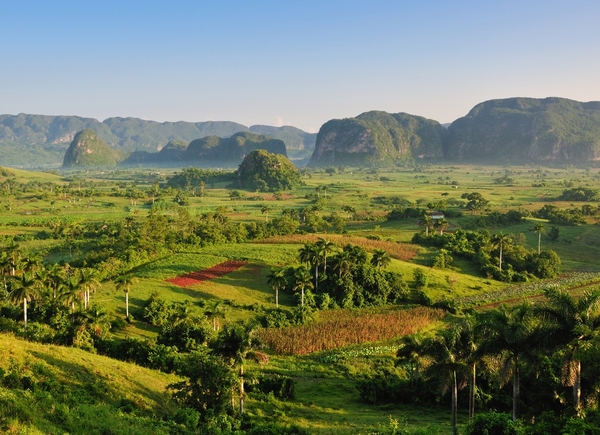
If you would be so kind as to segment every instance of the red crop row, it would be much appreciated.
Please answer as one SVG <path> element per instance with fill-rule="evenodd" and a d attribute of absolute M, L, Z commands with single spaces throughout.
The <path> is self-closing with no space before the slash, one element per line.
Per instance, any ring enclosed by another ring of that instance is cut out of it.
<path fill-rule="evenodd" d="M 243 261 L 237 261 L 231 260 L 216 265 L 210 268 L 176 277 L 167 279 L 166 281 L 182 287 L 199 284 L 204 281 L 224 276 L 238 269 L 247 263 Z"/>

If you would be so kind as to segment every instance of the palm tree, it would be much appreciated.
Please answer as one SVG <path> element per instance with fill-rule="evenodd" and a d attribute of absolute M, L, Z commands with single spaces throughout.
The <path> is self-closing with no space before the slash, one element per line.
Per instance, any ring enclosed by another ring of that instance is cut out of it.
<path fill-rule="evenodd" d="M 391 262 L 391 258 L 389 254 L 384 250 L 382 249 L 376 249 L 373 254 L 373 256 L 371 260 L 371 264 L 379 269 L 384 268 L 386 268 Z"/>
<path fill-rule="evenodd" d="M 508 246 L 512 243 L 512 239 L 507 235 L 501 232 L 499 232 L 492 238 L 492 242 L 493 246 L 497 246 L 499 249 L 499 269 L 502 270 L 502 262 L 503 248 Z"/>
<path fill-rule="evenodd" d="M 476 319 L 472 316 L 468 316 L 461 319 L 459 323 L 456 326 L 459 336 L 461 358 L 467 366 L 469 371 L 469 418 L 471 422 L 474 416 L 475 404 L 476 380 L 476 367 L 480 357 L 478 350 L 478 338 L 475 332 L 476 324 Z"/>
<path fill-rule="evenodd" d="M 429 229 L 433 227 L 433 221 L 432 217 L 428 214 L 424 214 L 420 219 L 419 221 L 419 225 L 425 228 L 426 232 L 426 237 L 429 237 Z"/>
<path fill-rule="evenodd" d="M 320 236 L 315 244 L 320 250 L 324 258 L 324 265 L 323 274 L 326 274 L 327 258 L 327 254 L 333 252 L 335 248 L 335 244 L 329 240 L 327 240 L 321 237 Z"/>
<path fill-rule="evenodd" d="M 466 364 L 462 359 L 460 349 L 461 345 L 460 340 L 460 336 L 458 328 L 453 328 L 443 331 L 433 338 L 428 340 L 425 344 L 425 350 L 428 355 L 432 357 L 433 361 L 432 365 L 428 367 L 428 372 L 442 377 L 442 395 L 451 388 L 452 401 L 451 399 L 452 419 L 452 430 L 454 435 L 457 435 L 457 418 L 458 390 L 464 386 L 465 375 L 468 370 Z"/>
<path fill-rule="evenodd" d="M 338 255 L 334 257 L 334 263 L 333 268 L 338 271 L 338 278 L 341 278 L 343 274 L 349 273 L 351 270 L 353 262 L 352 261 L 351 254 L 346 251 L 342 251 Z"/>
<path fill-rule="evenodd" d="M 353 207 L 348 205 L 344 205 L 343 207 L 342 205 L 342 212 L 343 210 L 346 214 L 347 212 L 347 218 L 350 219 L 356 214 L 356 209 Z"/>
<path fill-rule="evenodd" d="M 565 377 L 562 382 L 573 387 L 573 404 L 576 411 L 580 410 L 581 384 L 581 353 L 595 336 L 595 331 L 600 325 L 600 290 L 586 291 L 582 297 L 576 299 L 565 291 L 553 289 L 548 289 L 544 291 L 548 301 L 534 310 L 538 313 L 544 321 L 542 326 L 543 336 L 551 346 L 566 346 L 567 352 L 564 368 Z"/>
<path fill-rule="evenodd" d="M 266 222 L 268 222 L 268 220 L 269 212 L 273 210 L 273 208 L 271 205 L 267 204 L 262 204 L 261 209 L 261 213 L 265 215 Z"/>
<path fill-rule="evenodd" d="M 216 331 L 219 329 L 219 318 L 224 318 L 228 307 L 225 304 L 223 300 L 218 299 L 212 302 L 205 314 L 211 318 L 213 322 L 213 330 Z"/>
<path fill-rule="evenodd" d="M 261 344 L 255 336 L 256 324 L 250 323 L 245 325 L 235 324 L 226 325 L 221 331 L 215 343 L 215 351 L 222 356 L 230 359 L 232 366 L 239 366 L 240 372 L 240 389 L 239 393 L 240 407 L 240 413 L 244 414 L 245 387 L 244 389 L 244 361 L 248 358 L 252 358 L 258 361 L 264 361 L 264 357 L 259 353 L 254 350 Z"/>
<path fill-rule="evenodd" d="M 0 258 L 0 272 L 3 276 L 3 280 L 5 292 L 5 297 L 8 297 L 8 289 L 7 276 L 10 276 L 12 268 L 12 262 L 10 257 L 5 252 Z"/>
<path fill-rule="evenodd" d="M 449 224 L 447 220 L 443 218 L 439 219 L 438 218 L 435 222 L 435 227 L 439 229 L 440 231 L 440 235 L 443 235 L 443 231 L 449 226 Z"/>
<path fill-rule="evenodd" d="M 305 289 L 313 288 L 313 285 L 310 273 L 305 266 L 301 266 L 296 269 L 294 276 L 294 283 L 291 290 L 295 291 L 300 290 L 301 292 L 301 306 L 304 306 L 304 297 Z"/>
<path fill-rule="evenodd" d="M 502 356 L 504 363 L 504 371 L 506 375 L 512 373 L 513 379 L 513 407 L 512 416 L 515 421 L 518 417 L 518 407 L 520 396 L 520 367 L 522 358 L 531 354 L 538 342 L 535 333 L 535 321 L 534 312 L 531 305 L 525 303 L 510 308 L 504 305 L 499 308 L 483 313 L 480 317 L 477 329 L 482 338 L 480 349 L 480 354 L 492 354 Z"/>
<path fill-rule="evenodd" d="M 534 228 L 533 231 L 538 234 L 538 256 L 541 252 L 541 234 L 545 232 L 545 228 L 543 224 L 541 223 L 537 223 Z"/>
<path fill-rule="evenodd" d="M 90 291 L 95 293 L 100 284 L 97 271 L 95 269 L 87 268 L 79 269 L 79 286 L 83 291 L 84 305 L 84 309 L 87 309 L 89 303 L 90 297 Z"/>
<path fill-rule="evenodd" d="M 126 318 L 129 319 L 129 296 L 130 286 L 137 282 L 136 278 L 130 275 L 119 275 L 115 280 L 115 285 L 117 290 L 125 292 L 126 306 Z"/>
<path fill-rule="evenodd" d="M 268 276 L 267 277 L 267 281 L 275 292 L 276 300 L 276 305 L 278 308 L 278 299 L 279 289 L 285 286 L 286 282 L 285 274 L 285 270 L 281 268 L 272 268 Z"/>
<path fill-rule="evenodd" d="M 27 302 L 30 301 L 37 296 L 37 292 L 39 288 L 39 283 L 34 276 L 27 273 L 24 273 L 19 276 L 13 278 L 10 284 L 11 290 L 11 299 L 17 303 L 23 302 L 24 318 L 24 328 L 27 329 Z"/>
<path fill-rule="evenodd" d="M 421 367 L 426 356 L 425 354 L 424 341 L 420 335 L 416 334 L 402 336 L 400 348 L 396 351 L 396 365 L 405 365 L 409 376 L 410 386 L 413 388 L 417 387 L 420 377 Z"/>
<path fill-rule="evenodd" d="M 322 251 L 319 246 L 306 244 L 299 250 L 299 257 L 301 262 L 306 263 L 310 265 L 314 265 L 315 269 L 315 283 L 314 285 L 315 289 L 318 289 L 318 268 L 320 264 L 321 255 Z"/>

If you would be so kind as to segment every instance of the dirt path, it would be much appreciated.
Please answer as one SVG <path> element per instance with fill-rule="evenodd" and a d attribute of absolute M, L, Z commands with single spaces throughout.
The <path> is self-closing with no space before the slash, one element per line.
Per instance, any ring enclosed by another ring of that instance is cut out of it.
<path fill-rule="evenodd" d="M 202 283 L 202 282 L 224 276 L 234 271 L 247 264 L 245 261 L 240 261 L 230 260 L 216 265 L 210 268 L 176 277 L 167 279 L 165 281 L 169 282 L 181 287 L 185 287 Z"/>

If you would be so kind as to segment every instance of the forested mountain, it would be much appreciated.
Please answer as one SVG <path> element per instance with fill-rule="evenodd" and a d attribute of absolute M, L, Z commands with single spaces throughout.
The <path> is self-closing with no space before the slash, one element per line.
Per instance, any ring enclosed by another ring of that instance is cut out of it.
<path fill-rule="evenodd" d="M 583 103 L 567 99 L 557 98 L 534 99 L 530 98 L 511 98 L 500 100 L 491 100 L 477 105 L 464 117 L 453 122 L 448 129 L 448 139 L 445 144 L 444 155 L 447 160 L 463 160 L 493 162 L 583 163 L 592 160 L 600 159 L 600 102 Z"/>
<path fill-rule="evenodd" d="M 512 98 L 499 100 L 491 100 L 477 105 L 464 117 L 453 122 L 446 130 L 437 122 L 406 114 L 390 114 L 383 112 L 368 112 L 353 118 L 328 121 L 319 131 L 315 151 L 308 166 L 351 165 L 393 165 L 405 159 L 438 158 L 445 160 L 496 164 L 500 162 L 513 163 L 580 164 L 600 159 L 600 102 L 585 103 L 559 98 L 534 99 L 530 98 Z"/>
<path fill-rule="evenodd" d="M 315 150 L 308 165 L 313 167 L 320 166 L 339 165 L 362 166 L 371 164 L 380 165 L 391 165 L 400 160 L 426 157 L 431 158 L 442 157 L 443 141 L 447 130 L 436 121 L 404 113 L 391 114 L 378 111 L 370 111 L 356 117 L 339 120 L 332 120 L 323 125 L 318 134 Z"/>
<path fill-rule="evenodd" d="M 274 127 L 258 125 L 249 128 L 241 124 L 226 121 L 190 122 L 165 122 L 161 123 L 134 118 L 109 118 L 102 122 L 95 119 L 72 116 L 53 116 L 21 114 L 17 115 L 0 115 L 0 162 L 7 166 L 60 166 L 65 152 L 77 132 L 87 129 L 95 130 L 99 138 L 113 148 L 129 152 L 140 151 L 155 152 L 160 150 L 172 141 L 183 141 L 187 143 L 196 139 L 208 136 L 230 137 L 236 133 L 250 131 L 283 140 L 287 148 L 297 150 L 313 150 L 316 135 L 304 132 L 293 127 Z"/>
<path fill-rule="evenodd" d="M 192 164 L 196 166 L 238 166 L 247 154 L 255 150 L 260 149 L 276 154 L 287 156 L 285 143 L 281 140 L 266 136 L 248 132 L 239 132 L 228 138 L 221 138 L 217 136 L 209 136 L 194 140 L 188 144 L 183 141 L 171 141 L 157 153 L 141 152 L 133 152 L 123 163 L 124 165 L 143 164 L 150 164 L 180 166 Z"/>
<path fill-rule="evenodd" d="M 133 118 L 110 118 L 102 122 L 91 118 L 32 115 L 0 115 L 0 162 L 6 166 L 58 166 L 68 145 L 78 131 L 89 129 L 96 131 L 99 138 L 114 149 L 133 153 L 127 161 L 132 164 L 158 162 L 173 164 L 191 159 L 224 160 L 239 163 L 244 155 L 256 148 L 246 148 L 255 140 L 245 135 L 244 144 L 223 145 L 217 138 L 229 138 L 239 132 L 266 136 L 283 141 L 288 155 L 305 161 L 314 148 L 308 165 L 314 167 L 337 165 L 360 166 L 392 166 L 404 161 L 423 159 L 485 163 L 581 164 L 600 159 L 600 102 L 581 102 L 555 97 L 546 99 L 518 98 L 492 100 L 478 104 L 464 117 L 458 119 L 446 128 L 436 121 L 404 113 L 391 114 L 379 111 L 370 111 L 353 118 L 330 120 L 323 125 L 317 135 L 308 133 L 291 126 L 277 127 L 258 125 L 248 127 L 232 122 L 167 122 L 161 123 Z M 212 149 L 217 142 L 235 156 Z M 282 153 L 277 148 L 268 148 L 269 152 Z M 194 145 L 189 150 L 185 147 L 191 141 Z"/>

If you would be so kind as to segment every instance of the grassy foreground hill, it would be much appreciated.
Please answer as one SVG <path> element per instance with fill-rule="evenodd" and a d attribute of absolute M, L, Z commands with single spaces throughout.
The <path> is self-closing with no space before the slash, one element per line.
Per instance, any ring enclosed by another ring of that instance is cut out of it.
<path fill-rule="evenodd" d="M 178 381 L 178 377 L 94 354 L 75 348 L 40 344 L 19 339 L 9 334 L 1 333 L 0 338 L 0 432 L 5 433 L 25 433 L 33 435 L 61 434 L 65 433 L 82 434 L 106 433 L 117 434 L 170 434 L 174 426 L 159 419 L 174 413 L 169 404 L 166 385 Z"/>

